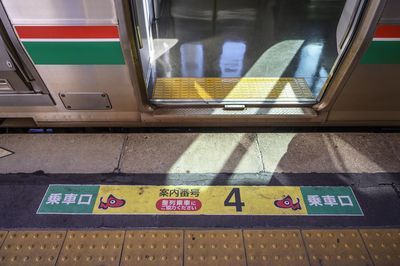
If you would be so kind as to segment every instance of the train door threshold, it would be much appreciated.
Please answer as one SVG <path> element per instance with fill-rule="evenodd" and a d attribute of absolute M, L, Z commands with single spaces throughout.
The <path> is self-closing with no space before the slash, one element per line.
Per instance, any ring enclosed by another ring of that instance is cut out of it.
<path fill-rule="evenodd" d="M 304 79 L 300 78 L 158 78 L 156 81 L 151 102 L 155 104 L 172 104 L 177 103 L 196 104 L 207 103 L 211 104 L 228 103 L 245 103 L 262 104 L 278 102 L 288 104 L 315 104 L 316 100 Z"/>

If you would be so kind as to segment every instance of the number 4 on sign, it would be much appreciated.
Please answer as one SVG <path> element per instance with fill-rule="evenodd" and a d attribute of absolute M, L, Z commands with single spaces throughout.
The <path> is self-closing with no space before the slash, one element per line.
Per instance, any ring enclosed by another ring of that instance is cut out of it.
<path fill-rule="evenodd" d="M 245 205 L 245 203 L 241 201 L 240 190 L 239 188 L 233 188 L 229 194 L 228 195 L 224 202 L 224 206 L 232 207 L 236 207 L 236 211 L 238 212 L 242 212 L 242 207 L 246 206 Z M 231 201 L 233 197 L 234 195 L 234 200 L 232 203 Z"/>

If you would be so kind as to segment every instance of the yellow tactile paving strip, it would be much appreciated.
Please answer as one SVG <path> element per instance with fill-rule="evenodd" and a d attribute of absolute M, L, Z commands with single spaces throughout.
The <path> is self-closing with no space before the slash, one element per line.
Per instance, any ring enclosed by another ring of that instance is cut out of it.
<path fill-rule="evenodd" d="M 183 264 L 182 250 L 183 246 L 183 232 L 178 230 L 159 231 L 155 230 L 153 231 L 127 231 L 126 234 L 121 261 L 121 265 L 158 265 L 160 266 L 165 265 L 174 266 Z"/>
<path fill-rule="evenodd" d="M 396 266 L 400 265 L 400 230 L 388 229 L 382 229 L 378 230 L 360 230 L 362 236 L 369 252 L 375 265 L 380 266 L 389 266 L 391 265 Z"/>
<path fill-rule="evenodd" d="M 124 231 L 69 231 L 64 242 L 61 253 L 57 262 L 57 265 L 119 265 L 125 233 Z"/>
<path fill-rule="evenodd" d="M 240 230 L 216 230 L 210 231 L 198 230 L 185 231 L 184 250 L 185 257 L 184 261 L 185 265 L 246 265 L 246 261 L 242 231 Z"/>
<path fill-rule="evenodd" d="M 256 265 L 300 265 L 308 265 L 308 261 L 306 251 L 303 243 L 301 234 L 299 230 L 246 230 L 244 233 L 244 238 L 248 264 L 249 266 Z"/>
<path fill-rule="evenodd" d="M 0 231 L 0 248 L 1 246 L 3 243 L 3 242 L 5 239 L 8 232 L 6 231 Z"/>
<path fill-rule="evenodd" d="M 69 231 L 0 231 L 0 265 L 155 265 L 159 266 L 188 265 L 331 265 L 337 266 L 344 265 L 400 265 L 400 229 L 369 229 L 307 230 L 282 229 L 278 230 L 238 230 L 149 230 L 123 231 L 111 230 Z"/>
<path fill-rule="evenodd" d="M 55 265 L 58 256 L 65 237 L 65 231 L 10 231 L 2 245 L 0 251 L 0 265 Z"/>
<path fill-rule="evenodd" d="M 336 265 L 334 266 L 343 265 L 372 265 L 369 255 L 364 245 L 362 238 L 357 230 L 304 230 L 302 232 L 306 248 L 307 249 L 311 265 Z"/>
<path fill-rule="evenodd" d="M 314 100 L 312 93 L 304 79 L 300 78 L 157 78 L 153 92 L 152 100 L 261 100 L 284 100 L 286 101 L 291 100 L 295 101 L 302 100 Z"/>

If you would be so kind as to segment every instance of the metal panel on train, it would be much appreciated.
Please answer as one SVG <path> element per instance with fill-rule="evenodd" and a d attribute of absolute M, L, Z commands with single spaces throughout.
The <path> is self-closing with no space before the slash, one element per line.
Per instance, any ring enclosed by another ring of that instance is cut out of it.
<path fill-rule="evenodd" d="M 37 126 L 249 126 L 282 125 L 400 125 L 400 107 L 396 76 L 400 71 L 400 7 L 397 0 L 366 1 L 362 0 L 309 1 L 275 1 L 265 0 L 254 2 L 243 0 L 226 1 L 136 0 L 1 0 L 0 13 L 2 26 L 0 45 L 0 118 L 4 121 L 14 121 L 17 126 L 28 118 Z"/>

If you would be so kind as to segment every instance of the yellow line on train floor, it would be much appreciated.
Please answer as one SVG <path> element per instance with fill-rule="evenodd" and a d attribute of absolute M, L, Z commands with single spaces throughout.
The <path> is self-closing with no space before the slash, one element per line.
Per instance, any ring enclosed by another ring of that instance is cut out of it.
<path fill-rule="evenodd" d="M 298 99 L 314 100 L 314 97 L 307 84 L 303 78 L 157 78 L 154 87 L 152 99 L 157 100 L 238 100 L 300 100 Z"/>
<path fill-rule="evenodd" d="M 159 265 L 294 265 L 400 265 L 400 229 L 338 229 L 320 230 L 276 229 L 261 230 L 246 229 L 206 230 L 202 229 L 176 230 L 81 230 L 69 231 L 65 230 L 49 231 L 45 230 L 31 231 L 0 231 L 0 265 Z"/>

